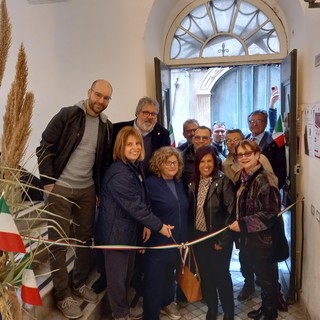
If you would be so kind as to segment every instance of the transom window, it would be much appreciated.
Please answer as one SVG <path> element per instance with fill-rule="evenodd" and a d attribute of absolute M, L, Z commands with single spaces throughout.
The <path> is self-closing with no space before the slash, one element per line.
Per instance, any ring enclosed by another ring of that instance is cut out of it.
<path fill-rule="evenodd" d="M 265 60 L 281 61 L 287 54 L 287 49 L 285 33 L 280 20 L 275 13 L 266 3 L 259 0 L 212 0 L 210 1 L 198 0 L 189 5 L 178 15 L 169 31 L 165 47 L 165 63 L 169 65 L 202 64 L 207 64 L 237 62 Z"/>

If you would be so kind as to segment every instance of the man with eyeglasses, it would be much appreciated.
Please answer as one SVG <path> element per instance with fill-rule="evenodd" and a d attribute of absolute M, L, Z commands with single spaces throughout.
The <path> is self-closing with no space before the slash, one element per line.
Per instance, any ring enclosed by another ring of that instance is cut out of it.
<path fill-rule="evenodd" d="M 187 119 L 183 124 L 183 135 L 186 139 L 187 141 L 178 146 L 177 149 L 181 151 L 181 152 L 185 150 L 186 148 L 192 144 L 192 138 L 194 135 L 196 130 L 199 126 L 199 124 L 197 120 L 195 119 Z"/>
<path fill-rule="evenodd" d="M 117 123 L 114 124 L 114 140 L 121 129 L 126 126 L 133 126 L 137 128 L 143 136 L 145 152 L 145 158 L 143 162 L 144 170 L 146 177 L 150 175 L 148 167 L 149 167 L 149 161 L 151 157 L 153 152 L 161 147 L 170 145 L 170 132 L 157 122 L 157 118 L 159 113 L 159 105 L 157 101 L 149 97 L 142 97 L 138 102 L 135 113 L 136 119 L 129 121 Z"/>
<path fill-rule="evenodd" d="M 99 79 L 93 82 L 87 93 L 87 98 L 72 106 L 63 108 L 53 117 L 42 134 L 40 145 L 36 150 L 41 181 L 44 185 L 46 208 L 48 215 L 48 236 L 50 240 L 55 241 L 65 238 L 73 237 L 80 241 L 83 245 L 90 246 L 92 242 L 93 230 L 96 208 L 96 199 L 100 191 L 100 178 L 111 162 L 112 132 L 112 124 L 103 112 L 108 107 L 113 91 L 111 84 L 106 80 Z M 92 266 L 91 249 L 75 248 L 75 257 L 72 278 L 72 288 L 69 287 L 69 276 L 66 259 L 67 247 L 51 245 L 49 258 L 57 307 L 61 310 L 65 317 L 75 319 L 81 317 L 82 313 L 79 302 L 73 298 L 72 293 L 80 297 L 87 302 L 95 304 L 98 300 L 98 296 L 91 288 L 86 285 L 87 278 Z M 72 227 L 74 235 L 69 234 Z"/>
<path fill-rule="evenodd" d="M 248 117 L 249 130 L 252 132 L 245 138 L 253 140 L 258 144 L 261 149 L 262 154 L 264 154 L 269 160 L 274 172 L 278 179 L 278 185 L 279 189 L 283 188 L 285 184 L 286 180 L 286 167 L 285 146 L 279 148 L 273 139 L 271 132 L 265 130 L 267 126 L 268 120 L 268 113 L 264 110 L 254 110 Z"/>
<path fill-rule="evenodd" d="M 184 167 L 182 175 L 182 180 L 183 180 L 186 191 L 188 190 L 188 186 L 189 182 L 194 170 L 194 162 L 195 152 L 202 146 L 207 146 L 211 145 L 212 141 L 212 133 L 209 127 L 203 126 L 199 126 L 195 132 L 194 136 L 192 138 L 192 144 L 188 148 L 184 150 L 182 154 L 184 162 Z M 218 155 L 218 152 L 214 146 L 219 166 L 221 170 L 221 160 Z"/>
<path fill-rule="evenodd" d="M 212 129 L 212 137 L 213 139 L 212 144 L 216 149 L 218 152 L 218 154 L 222 161 L 226 159 L 228 152 L 225 142 L 225 140 L 226 128 L 224 123 L 219 121 L 215 121 L 213 124 Z"/>

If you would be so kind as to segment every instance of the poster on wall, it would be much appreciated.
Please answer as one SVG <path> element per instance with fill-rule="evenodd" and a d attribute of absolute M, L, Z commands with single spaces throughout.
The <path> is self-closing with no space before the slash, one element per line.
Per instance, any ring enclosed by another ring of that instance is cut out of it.
<path fill-rule="evenodd" d="M 314 135 L 315 139 L 314 154 L 315 157 L 320 158 L 320 106 L 319 104 L 315 106 L 314 111 Z"/>
<path fill-rule="evenodd" d="M 304 138 L 305 154 L 313 157 L 320 158 L 320 102 L 315 104 L 305 105 L 305 117 Z"/>

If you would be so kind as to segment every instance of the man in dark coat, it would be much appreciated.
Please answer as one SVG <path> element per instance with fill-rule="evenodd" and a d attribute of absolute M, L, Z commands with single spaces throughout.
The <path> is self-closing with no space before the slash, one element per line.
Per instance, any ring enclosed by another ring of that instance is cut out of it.
<path fill-rule="evenodd" d="M 170 132 L 157 122 L 157 118 L 159 113 L 159 105 L 157 101 L 149 97 L 144 97 L 139 100 L 136 109 L 135 114 L 136 118 L 130 121 L 115 123 L 114 126 L 114 134 L 113 136 L 115 141 L 117 134 L 123 127 L 128 126 L 133 126 L 137 128 L 143 136 L 145 151 L 145 158 L 143 162 L 144 172 L 148 177 L 149 173 L 148 167 L 150 158 L 153 152 L 161 147 L 170 145 Z"/>

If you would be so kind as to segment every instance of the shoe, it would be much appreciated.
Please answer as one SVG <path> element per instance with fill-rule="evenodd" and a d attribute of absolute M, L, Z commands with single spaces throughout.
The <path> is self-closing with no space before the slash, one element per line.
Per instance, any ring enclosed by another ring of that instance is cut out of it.
<path fill-rule="evenodd" d="M 240 291 L 238 297 L 237 296 L 238 301 L 244 301 L 248 299 L 253 292 L 254 294 L 255 289 L 254 286 L 252 286 L 244 284 L 243 288 Z"/>
<path fill-rule="evenodd" d="M 206 320 L 216 320 L 217 318 L 217 311 L 215 309 L 208 307 L 208 310 L 206 316 Z"/>
<path fill-rule="evenodd" d="M 279 290 L 277 297 L 277 308 L 280 312 L 281 311 L 287 312 L 288 310 L 288 305 L 285 297 L 283 293 Z"/>
<path fill-rule="evenodd" d="M 181 315 L 177 307 L 177 304 L 174 302 L 172 302 L 172 303 L 166 306 L 161 309 L 160 313 L 167 316 L 168 317 L 173 320 L 179 320 L 181 317 Z"/>
<path fill-rule="evenodd" d="M 260 309 L 254 310 L 248 313 L 248 317 L 252 319 L 256 319 L 256 320 L 263 316 L 262 307 L 258 308 Z"/>
<path fill-rule="evenodd" d="M 81 297 L 84 301 L 91 303 L 96 303 L 98 302 L 98 298 L 97 294 L 93 291 L 93 289 L 88 287 L 87 285 L 84 285 L 78 288 L 73 288 L 73 293 L 77 296 Z"/>
<path fill-rule="evenodd" d="M 81 317 L 82 317 L 83 314 L 80 308 L 78 301 L 77 301 L 71 297 L 66 297 L 65 299 L 58 301 L 57 306 L 66 318 L 73 319 L 77 319 Z"/>

